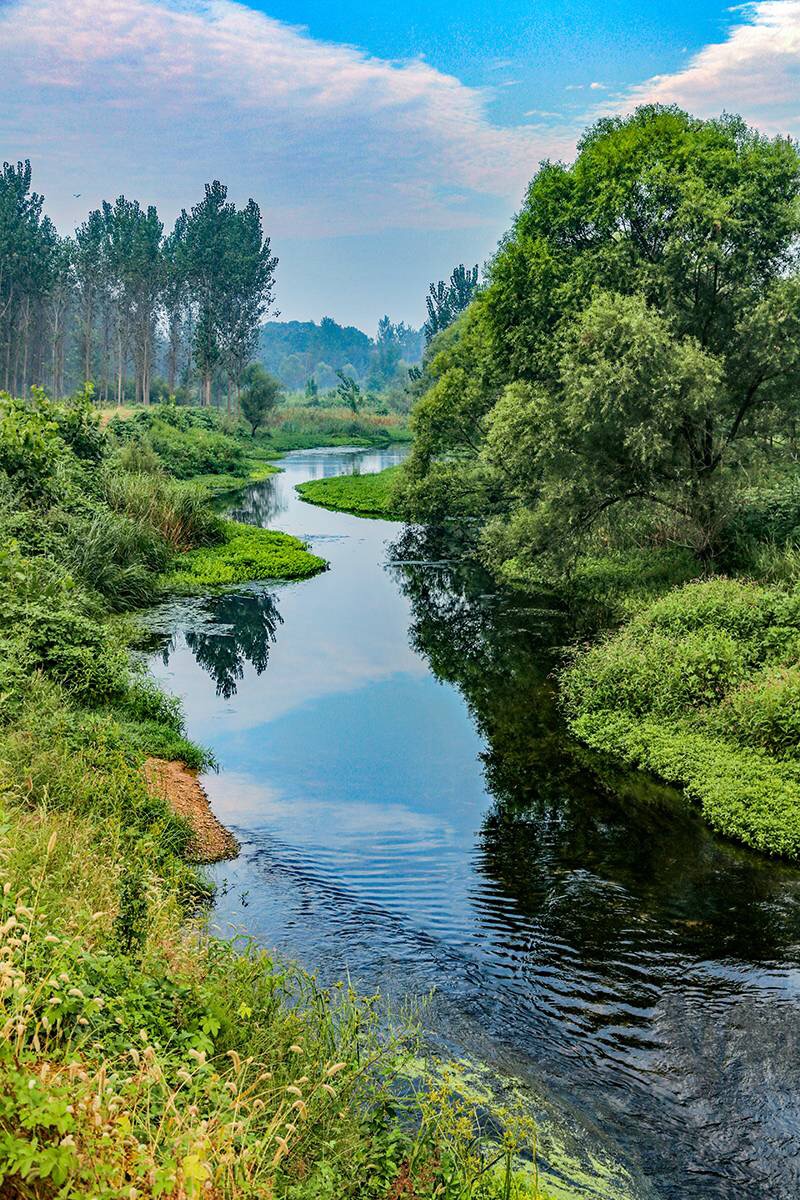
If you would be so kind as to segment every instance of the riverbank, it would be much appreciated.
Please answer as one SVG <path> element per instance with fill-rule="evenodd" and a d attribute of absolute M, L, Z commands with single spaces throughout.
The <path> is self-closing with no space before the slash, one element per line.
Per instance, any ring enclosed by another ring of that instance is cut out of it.
<path fill-rule="evenodd" d="M 2 1023 L 0 1038 L 0 1185 L 22 1195 L 90 1194 L 102 1200 L 132 1195 L 384 1198 L 411 1179 L 417 1196 L 538 1196 L 535 1176 L 515 1156 L 532 1148 L 530 1125 L 498 1112 L 508 1132 L 505 1146 L 496 1146 L 453 1088 L 420 1072 L 413 1021 L 387 1032 L 373 1001 L 345 987 L 327 993 L 307 973 L 209 935 L 196 916 L 211 893 L 206 876 L 193 865 L 197 796 L 170 802 L 171 784 L 148 785 L 145 764 L 155 759 L 200 770 L 211 756 L 186 738 L 181 711 L 130 659 L 130 613 L 158 595 L 154 581 L 188 553 L 205 553 L 219 543 L 220 524 L 190 472 L 216 448 L 233 453 L 202 421 L 151 438 L 101 429 L 91 406 L 80 400 L 60 406 L 4 400 L 0 438 L 0 606 L 3 618 L 0 688 Z M 178 479 L 168 470 L 169 451 L 178 465 Z"/>
<path fill-rule="evenodd" d="M 340 511 L 362 517 L 389 520 L 401 520 L 393 492 L 401 471 L 400 466 L 392 466 L 373 474 L 362 475 L 358 474 L 344 475 L 313 480 L 297 485 L 297 492 L 304 501 L 319 505 L 333 511 Z"/>
<path fill-rule="evenodd" d="M 239 845 L 234 836 L 213 814 L 207 794 L 199 780 L 197 772 L 179 760 L 171 761 L 150 757 L 144 762 L 144 772 L 150 794 L 165 801 L 178 818 L 186 822 L 191 831 L 191 839 L 186 848 L 186 856 L 189 861 L 204 865 L 220 862 L 236 857 L 239 852 Z"/>

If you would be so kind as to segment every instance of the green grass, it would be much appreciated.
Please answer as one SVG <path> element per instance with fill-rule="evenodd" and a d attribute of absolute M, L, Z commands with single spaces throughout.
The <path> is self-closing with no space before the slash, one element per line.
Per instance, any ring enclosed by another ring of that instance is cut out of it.
<path fill-rule="evenodd" d="M 296 485 L 296 489 L 303 500 L 333 510 L 346 512 L 364 517 L 400 520 L 394 500 L 394 486 L 401 468 L 395 465 L 374 474 L 350 475 L 314 480 Z"/>
<path fill-rule="evenodd" d="M 800 654 L 800 590 L 718 578 L 677 587 L 643 608 L 614 634 L 578 651 L 561 676 L 562 696 L 571 730 L 587 745 L 685 788 L 715 830 L 764 852 L 800 859 L 800 674 L 796 665 Z"/>
<path fill-rule="evenodd" d="M 304 542 L 288 534 L 230 521 L 223 521 L 223 542 L 188 551 L 174 560 L 171 571 L 162 578 L 162 586 L 169 591 L 192 593 L 218 587 L 270 579 L 283 580 L 305 580 L 327 568 L 325 560 L 309 552 Z"/>
<path fill-rule="evenodd" d="M 211 474 L 195 476 L 192 481 L 207 497 L 214 498 L 237 492 L 252 484 L 262 482 L 272 475 L 280 472 L 281 468 L 258 457 L 246 459 L 244 466 L 245 470 L 240 474 Z"/>

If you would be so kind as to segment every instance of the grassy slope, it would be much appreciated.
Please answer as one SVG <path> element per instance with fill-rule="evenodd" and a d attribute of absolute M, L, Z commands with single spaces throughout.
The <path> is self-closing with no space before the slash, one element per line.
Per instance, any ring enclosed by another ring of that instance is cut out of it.
<path fill-rule="evenodd" d="M 334 510 L 347 512 L 364 517 L 391 519 L 400 519 L 394 507 L 394 484 L 399 472 L 400 467 L 390 467 L 378 473 L 362 475 L 349 475 L 311 481 L 297 485 L 296 489 L 303 500 Z"/>
<path fill-rule="evenodd" d="M 142 768 L 147 755 L 182 759 L 201 767 L 207 756 L 186 740 L 177 706 L 130 666 L 125 623 L 110 616 L 148 598 L 147 581 L 176 548 L 189 544 L 200 561 L 215 541 L 215 520 L 198 489 L 157 474 L 122 470 L 117 451 L 98 442 L 87 414 L 69 445 L 54 433 L 51 420 L 21 403 L 7 415 L 0 446 L 0 1189 L 19 1197 L 91 1196 L 98 1200 L 161 1196 L 189 1200 L 268 1196 L 290 1200 L 383 1200 L 400 1186 L 420 1198 L 540 1196 L 530 1171 L 512 1166 L 514 1149 L 530 1147 L 535 1133 L 530 1122 L 496 1111 L 508 1131 L 508 1153 L 476 1130 L 476 1111 L 488 1108 L 485 1097 L 466 1104 L 447 1083 L 419 1075 L 414 1030 L 391 1035 L 378 1022 L 374 1003 L 344 988 L 327 993 L 306 973 L 207 936 L 197 915 L 209 890 L 203 875 L 185 862 L 190 832 L 146 786 Z M 236 559 L 236 538 L 255 539 L 261 531 L 230 534 L 225 551 Z M 397 1072 L 416 1084 L 396 1095 Z"/>
<path fill-rule="evenodd" d="M 800 647 L 800 595 L 796 588 L 771 587 L 729 579 L 715 579 L 678 586 L 645 606 L 616 632 L 578 653 L 562 675 L 563 696 L 571 729 L 582 741 L 624 762 L 650 771 L 669 782 L 684 786 L 716 830 L 761 851 L 800 859 L 800 673 L 797 664 Z"/>

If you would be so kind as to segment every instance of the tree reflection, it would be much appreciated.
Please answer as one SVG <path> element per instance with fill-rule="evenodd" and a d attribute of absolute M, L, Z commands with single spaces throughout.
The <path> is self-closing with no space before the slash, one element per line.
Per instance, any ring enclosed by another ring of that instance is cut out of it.
<path fill-rule="evenodd" d="M 277 516 L 285 509 L 285 502 L 281 501 L 279 490 L 274 485 L 273 479 L 268 479 L 247 489 L 237 504 L 229 513 L 231 518 L 240 522 L 265 528 L 269 527 Z"/>
<path fill-rule="evenodd" d="M 559 937 L 598 964 L 613 957 L 613 948 L 628 939 L 643 951 L 653 935 L 690 954 L 770 959 L 792 942 L 800 911 L 797 870 L 775 864 L 713 836 L 696 809 L 678 793 L 641 775 L 620 770 L 574 742 L 566 733 L 559 714 L 551 674 L 572 634 L 565 613 L 549 598 L 523 598 L 497 592 L 482 571 L 444 558 L 447 547 L 411 530 L 395 544 L 393 555 L 398 580 L 412 607 L 411 641 L 438 677 L 460 688 L 487 746 L 482 756 L 487 789 L 496 800 L 482 830 L 478 868 L 511 903 L 499 909 L 555 926 Z"/>
<path fill-rule="evenodd" d="M 185 632 L 186 642 L 197 662 L 215 681 L 217 694 L 229 700 L 236 692 L 238 682 L 243 678 L 245 662 L 251 664 L 259 676 L 268 666 L 270 650 L 276 639 L 277 628 L 282 622 L 276 603 L 275 596 L 268 593 L 243 592 L 230 594 L 217 598 L 212 603 L 213 615 L 210 624 Z"/>
<path fill-rule="evenodd" d="M 250 664 L 259 676 L 267 668 L 271 647 L 276 642 L 277 630 L 282 621 L 274 594 L 254 591 L 240 591 L 205 600 L 200 609 L 194 606 L 192 623 L 183 629 L 183 636 L 197 663 L 215 682 L 217 695 L 229 700 L 236 692 L 238 683 L 243 678 L 245 664 Z M 159 637 L 155 629 L 159 655 L 166 666 L 176 648 L 177 638 L 175 634 Z"/>

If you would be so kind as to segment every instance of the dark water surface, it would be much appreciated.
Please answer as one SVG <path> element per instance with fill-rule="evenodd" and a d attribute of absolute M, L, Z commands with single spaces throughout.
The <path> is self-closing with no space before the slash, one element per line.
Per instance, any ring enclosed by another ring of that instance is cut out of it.
<path fill-rule="evenodd" d="M 312 581 L 166 605 L 155 616 L 163 637 L 153 672 L 184 700 L 191 737 L 212 746 L 222 769 L 205 780 L 214 808 L 242 841 L 241 858 L 214 870 L 221 888 L 216 917 L 223 928 L 243 930 L 333 979 L 347 970 L 359 984 L 395 995 L 436 993 L 426 1019 L 442 1047 L 489 1063 L 498 1076 L 521 1079 L 542 1124 L 544 1154 L 555 1193 L 594 1196 L 790 1200 L 800 1195 L 800 873 L 718 841 L 676 793 L 608 770 L 562 738 L 547 681 L 559 632 L 556 615 L 498 597 L 450 564 L 421 561 L 422 549 L 397 525 L 334 513 L 300 502 L 293 488 L 298 481 L 355 470 L 375 471 L 400 459 L 393 451 L 297 452 L 284 460 L 285 472 L 248 491 L 239 516 L 306 537 L 332 568 Z"/>

